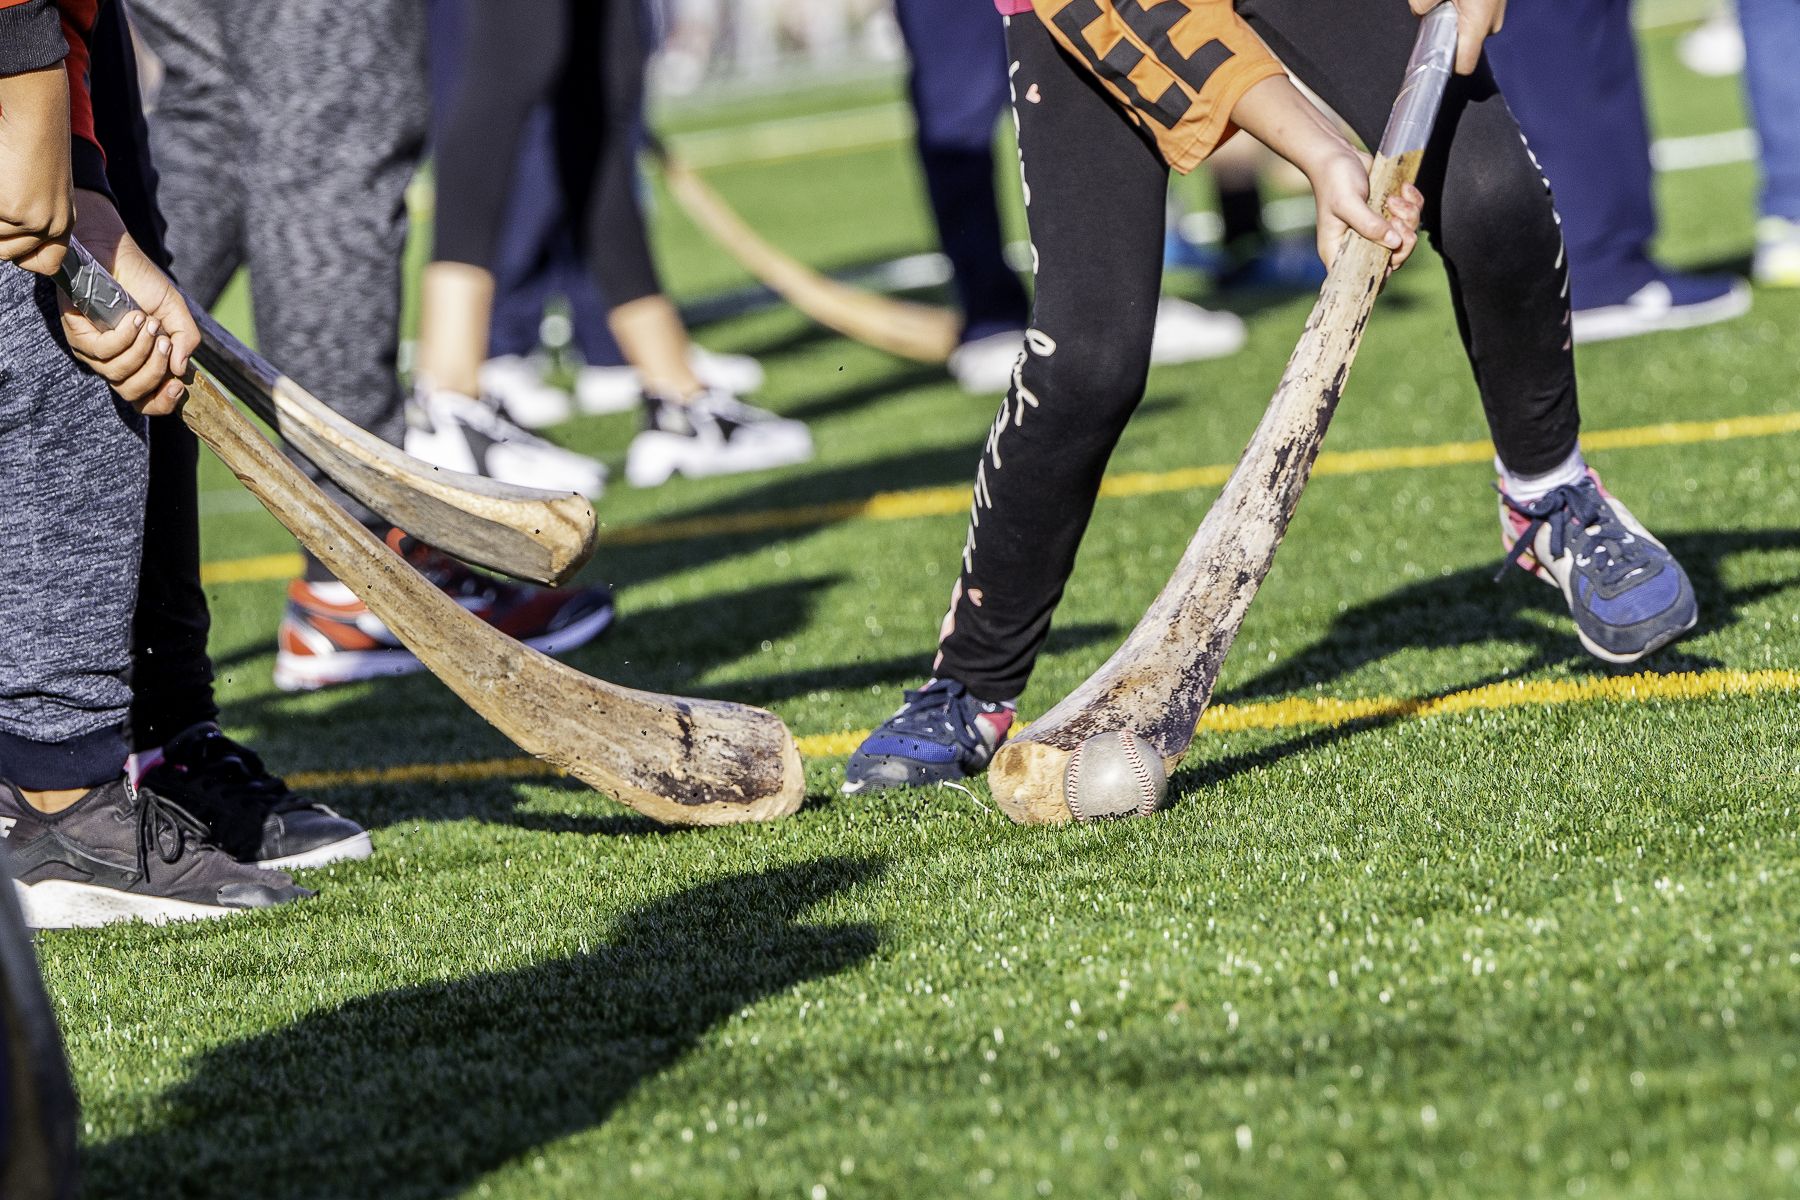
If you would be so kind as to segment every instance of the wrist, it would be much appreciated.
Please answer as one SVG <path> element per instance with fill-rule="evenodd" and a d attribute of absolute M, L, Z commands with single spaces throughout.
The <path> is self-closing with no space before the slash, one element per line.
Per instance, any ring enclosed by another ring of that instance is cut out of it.
<path fill-rule="evenodd" d="M 1317 193 L 1325 181 L 1348 166 L 1360 171 L 1364 171 L 1364 160 L 1353 145 L 1335 129 L 1327 127 L 1306 145 L 1303 159 L 1295 161 L 1295 165 L 1306 177 Z"/>
<path fill-rule="evenodd" d="M 1232 114 L 1234 122 L 1313 181 L 1346 155 L 1354 157 L 1357 152 L 1325 114 L 1284 76 L 1262 81 L 1246 93 Z"/>

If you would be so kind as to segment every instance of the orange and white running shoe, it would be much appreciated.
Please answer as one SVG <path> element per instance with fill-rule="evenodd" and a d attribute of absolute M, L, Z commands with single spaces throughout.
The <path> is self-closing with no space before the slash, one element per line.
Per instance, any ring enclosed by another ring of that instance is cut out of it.
<path fill-rule="evenodd" d="M 359 680 L 414 673 L 423 665 L 347 586 L 336 582 L 314 583 L 297 579 L 289 585 L 286 610 L 279 625 L 274 682 L 282 691 L 301 692 Z M 611 589 L 602 584 L 556 589 L 515 584 L 486 576 L 394 529 L 387 542 L 418 571 L 472 613 L 527 646 L 552 654 L 574 649 L 594 639 L 611 625 L 615 615 Z"/>

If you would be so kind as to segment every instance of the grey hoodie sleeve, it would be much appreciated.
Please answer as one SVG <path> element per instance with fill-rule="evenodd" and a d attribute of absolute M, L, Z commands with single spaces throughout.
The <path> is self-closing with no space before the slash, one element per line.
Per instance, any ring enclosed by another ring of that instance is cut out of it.
<path fill-rule="evenodd" d="M 53 0 L 25 0 L 0 7 L 0 75 L 16 74 L 48 68 L 63 60 L 68 55 L 68 45 L 62 28 L 59 10 Z"/>

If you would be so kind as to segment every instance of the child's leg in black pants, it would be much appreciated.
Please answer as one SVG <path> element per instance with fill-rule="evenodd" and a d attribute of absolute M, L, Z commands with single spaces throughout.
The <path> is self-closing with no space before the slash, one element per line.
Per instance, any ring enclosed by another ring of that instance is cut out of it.
<path fill-rule="evenodd" d="M 1010 18 L 1007 36 L 1015 113 L 1037 280 L 1028 348 L 981 457 L 964 565 L 946 621 L 935 674 L 958 680 L 981 700 L 1010 700 L 1024 688 L 1088 522 L 1107 460 L 1144 390 L 1161 279 L 1167 170 L 1151 145 L 1141 137 L 1087 72 L 1066 57 L 1035 16 Z"/>
<path fill-rule="evenodd" d="M 1575 451 L 1579 422 L 1569 327 L 1568 280 L 1561 233 L 1547 186 L 1484 62 L 1474 77 L 1453 79 L 1418 183 L 1426 198 L 1422 226 L 1446 262 L 1455 310 L 1499 457 L 1509 471 L 1527 477 L 1551 471 Z M 1289 69 L 1343 117 L 1370 147 L 1377 144 L 1402 79 L 1419 24 L 1406 0 L 1239 0 L 1238 11 Z"/>

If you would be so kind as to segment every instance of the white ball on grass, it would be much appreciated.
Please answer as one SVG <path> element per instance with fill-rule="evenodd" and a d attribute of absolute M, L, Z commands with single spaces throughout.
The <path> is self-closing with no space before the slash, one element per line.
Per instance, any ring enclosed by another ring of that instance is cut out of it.
<path fill-rule="evenodd" d="M 1120 730 L 1093 735 L 1076 748 L 1065 767 L 1064 798 L 1070 812 L 1079 821 L 1152 814 L 1165 805 L 1167 782 L 1163 759 L 1149 741 L 1132 731 Z"/>

